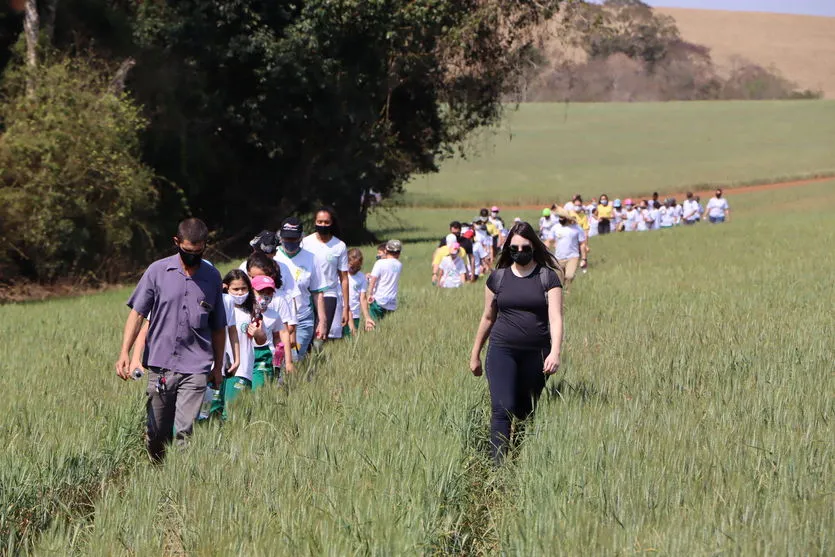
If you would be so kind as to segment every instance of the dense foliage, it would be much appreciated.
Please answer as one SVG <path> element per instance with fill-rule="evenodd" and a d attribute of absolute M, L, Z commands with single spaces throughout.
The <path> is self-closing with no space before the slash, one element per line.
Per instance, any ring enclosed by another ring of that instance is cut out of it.
<path fill-rule="evenodd" d="M 109 77 L 93 63 L 79 59 L 61 59 L 41 64 L 35 76 L 36 87 L 32 96 L 24 92 L 26 72 L 19 70 L 6 73 L 0 113 L 5 130 L 0 139 L 0 243 L 0 269 L 32 278 L 51 280 L 65 275 L 104 280 L 117 278 L 119 270 L 148 251 L 152 235 L 150 225 L 157 196 L 152 184 L 152 171 L 140 162 L 139 134 L 147 125 L 137 106 L 126 97 L 111 91 Z"/>
<path fill-rule="evenodd" d="M 436 171 L 439 159 L 455 151 L 469 132 L 499 120 L 503 99 L 519 67 L 519 54 L 530 45 L 530 31 L 555 12 L 560 0 L 318 0 L 262 2 L 258 0 L 184 0 L 176 2 L 101 0 L 44 1 L 44 5 L 58 6 L 47 34 L 58 51 L 76 56 L 92 50 L 115 66 L 130 55 L 138 61 L 126 80 L 129 92 L 143 108 L 150 124 L 143 138 L 143 159 L 158 175 L 160 211 L 152 223 L 170 229 L 186 208 L 206 220 L 219 237 L 238 245 L 259 229 L 276 226 L 288 213 L 307 213 L 321 203 L 334 204 L 341 216 L 347 240 L 368 238 L 365 227 L 368 191 L 389 195 L 400 190 L 412 174 Z M 10 16 L 0 22 L 0 38 L 11 36 L 21 19 Z M 37 279 L 54 275 L 38 264 L 34 268 Z M 96 234 L 93 229 L 72 231 L 74 235 Z M 91 180 L 78 187 L 98 187 Z"/>

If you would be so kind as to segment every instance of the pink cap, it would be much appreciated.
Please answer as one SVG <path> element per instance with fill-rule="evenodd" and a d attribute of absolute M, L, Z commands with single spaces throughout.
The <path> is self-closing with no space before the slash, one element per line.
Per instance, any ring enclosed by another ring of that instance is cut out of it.
<path fill-rule="evenodd" d="M 624 200 L 624 205 L 634 205 L 633 200 L 630 198 L 628 198 Z"/>
<path fill-rule="evenodd" d="M 268 276 L 262 275 L 251 278 L 252 288 L 256 291 L 260 291 L 269 288 L 275 290 L 276 288 L 274 280 Z"/>
<path fill-rule="evenodd" d="M 499 207 L 497 206 L 493 206 L 491 209 L 492 212 L 499 212 Z"/>

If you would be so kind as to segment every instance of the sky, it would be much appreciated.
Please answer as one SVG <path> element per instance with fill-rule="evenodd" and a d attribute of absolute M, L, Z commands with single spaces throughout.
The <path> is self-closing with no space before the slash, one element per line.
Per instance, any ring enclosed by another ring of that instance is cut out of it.
<path fill-rule="evenodd" d="M 671 7 L 694 8 L 748 11 L 771 12 L 797 14 L 830 16 L 835 17 L 835 0 L 643 0 L 648 4 L 655 7 Z"/>

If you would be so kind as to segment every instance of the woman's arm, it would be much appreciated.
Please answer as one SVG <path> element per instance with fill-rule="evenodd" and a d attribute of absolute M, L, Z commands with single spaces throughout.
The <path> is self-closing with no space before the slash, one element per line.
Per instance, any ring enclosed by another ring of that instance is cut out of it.
<path fill-rule="evenodd" d="M 442 288 L 444 273 L 444 268 L 439 266 L 438 272 L 437 285 L 440 288 Z"/>
<path fill-rule="evenodd" d="M 480 376 L 482 372 L 481 358 L 480 355 L 484 345 L 491 331 L 496 318 L 497 312 L 494 293 L 485 285 L 485 302 L 484 309 L 475 338 L 471 354 L 470 370 L 476 376 Z"/>
<path fill-rule="evenodd" d="M 547 292 L 548 312 L 551 341 L 551 350 L 543 365 L 543 371 L 547 374 L 554 374 L 559 368 L 560 364 L 561 346 L 563 338 L 563 293 L 562 288 L 553 288 Z"/>

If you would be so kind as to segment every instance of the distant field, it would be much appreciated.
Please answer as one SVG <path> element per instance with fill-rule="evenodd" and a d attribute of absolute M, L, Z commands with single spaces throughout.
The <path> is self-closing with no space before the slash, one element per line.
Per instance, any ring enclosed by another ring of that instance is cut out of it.
<path fill-rule="evenodd" d="M 564 201 L 577 191 L 589 197 L 605 192 L 613 196 L 647 194 L 653 191 L 679 192 L 693 186 L 718 183 L 733 184 L 774 180 L 835 171 L 835 101 L 762 102 L 708 102 L 625 104 L 524 104 L 516 111 L 509 109 L 503 126 L 494 133 L 485 132 L 470 142 L 476 152 L 467 160 L 446 161 L 439 174 L 418 177 L 408 185 L 402 203 L 406 205 L 443 207 L 500 204 L 520 205 Z"/>
<path fill-rule="evenodd" d="M 672 8 L 655 8 L 656 12 L 674 17 L 684 40 L 711 47 L 714 63 L 723 68 L 731 67 L 734 56 L 740 56 L 766 67 L 773 65 L 786 77 L 795 82 L 803 89 L 823 90 L 828 98 L 835 98 L 835 66 L 832 62 L 835 57 L 835 18 L 780 14 Z"/>
<path fill-rule="evenodd" d="M 288 393 L 272 386 L 239 401 L 229 422 L 200 427 L 188 451 L 173 451 L 161 470 L 148 465 L 141 450 L 142 384 L 121 384 L 112 372 L 127 291 L 35 304 L 0 306 L 0 337 L 15 341 L 0 343 L 0 388 L 8 400 L 0 426 L 0 534 L 9 553 L 108 555 L 405 555 L 426 554 L 593 555 L 650 552 L 666 555 L 732 554 L 831 555 L 835 551 L 833 373 L 831 300 L 835 297 L 832 212 L 835 208 L 834 181 L 790 189 L 731 196 L 732 223 L 599 238 L 592 245 L 592 269 L 579 280 L 567 301 L 562 392 L 549 395 L 515 460 L 503 470 L 491 470 L 484 457 L 489 408 L 485 381 L 467 373 L 467 356 L 483 300 L 481 287 L 442 293 L 430 286 L 427 273 L 432 244 L 456 210 L 407 209 L 376 224 L 405 240 L 402 308 L 375 333 L 328 349 L 311 381 L 295 380 Z"/>

